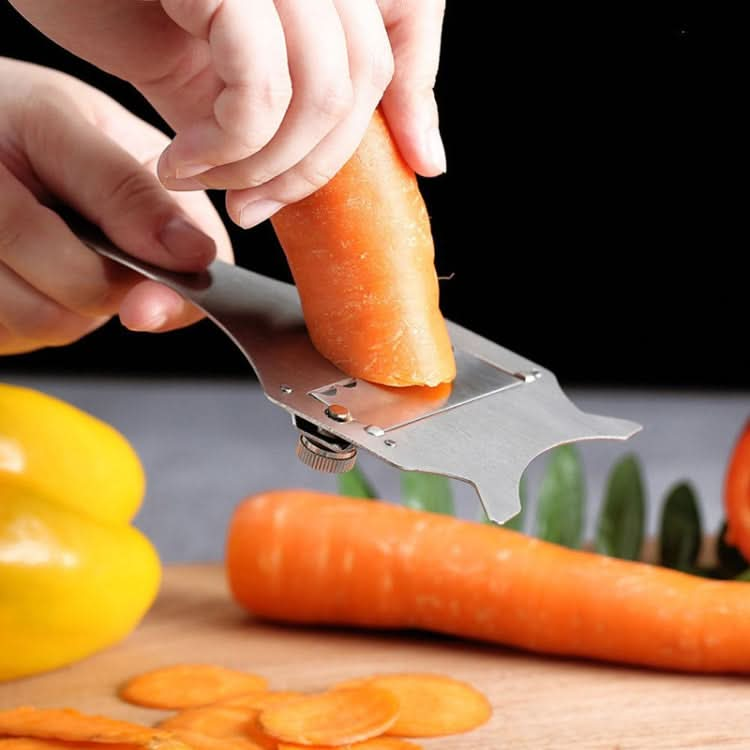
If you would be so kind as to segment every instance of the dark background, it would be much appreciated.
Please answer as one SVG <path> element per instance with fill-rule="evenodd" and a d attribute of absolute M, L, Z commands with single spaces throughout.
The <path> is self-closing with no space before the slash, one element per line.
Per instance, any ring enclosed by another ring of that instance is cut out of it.
<path fill-rule="evenodd" d="M 738 17 L 685 4 L 655 4 L 641 12 L 637 8 L 551 9 L 534 3 L 484 4 L 448 0 L 437 92 L 449 164 L 446 176 L 421 182 L 432 219 L 439 275 L 456 274 L 442 285 L 442 306 L 446 316 L 554 370 L 564 384 L 718 388 L 750 386 L 746 324 L 748 240 L 739 216 L 744 216 L 746 172 L 738 157 L 746 150 L 748 131 L 741 114 L 747 98 L 744 22 Z M 182 332 L 159 336 L 126 332 L 115 322 L 73 346 L 0 360 L 0 370 L 241 376 L 249 369 L 230 343 L 207 322 Z M 151 122 L 161 123 L 135 91 L 66 53 L 37 33 L 0 0 L 0 53 L 44 63 L 70 72 L 100 87 Z M 231 229 L 239 264 L 279 278 L 289 278 L 283 256 L 267 223 L 249 232 Z"/>

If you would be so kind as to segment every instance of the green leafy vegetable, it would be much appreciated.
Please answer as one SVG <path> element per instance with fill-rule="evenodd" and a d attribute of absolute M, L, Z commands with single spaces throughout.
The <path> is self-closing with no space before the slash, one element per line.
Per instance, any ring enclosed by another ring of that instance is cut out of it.
<path fill-rule="evenodd" d="M 406 506 L 414 509 L 449 515 L 455 515 L 452 489 L 449 481 L 445 476 L 413 471 L 402 471 L 401 476 L 401 499 Z"/>
<path fill-rule="evenodd" d="M 640 466 L 636 456 L 629 454 L 616 463 L 609 475 L 605 498 L 598 521 L 595 542 L 596 551 L 609 556 L 632 560 L 639 559 L 645 530 L 645 495 Z"/>
<path fill-rule="evenodd" d="M 663 566 L 687 572 L 694 572 L 702 541 L 701 519 L 695 492 L 688 483 L 680 483 L 672 488 L 665 499 L 662 509 L 659 543 L 660 547 L 660 561 Z"/>
<path fill-rule="evenodd" d="M 356 466 L 349 471 L 338 475 L 337 477 L 338 493 L 345 496 L 372 499 L 377 497 L 377 493 L 375 489 L 361 470 Z"/>
<path fill-rule="evenodd" d="M 562 445 L 551 452 L 542 481 L 538 503 L 536 523 L 536 534 L 540 539 L 573 548 L 580 548 L 584 527 L 585 485 L 583 466 L 577 449 L 572 445 Z"/>
<path fill-rule="evenodd" d="M 746 569 L 746 570 L 735 577 L 735 580 L 749 582 L 750 580 L 750 568 Z"/>

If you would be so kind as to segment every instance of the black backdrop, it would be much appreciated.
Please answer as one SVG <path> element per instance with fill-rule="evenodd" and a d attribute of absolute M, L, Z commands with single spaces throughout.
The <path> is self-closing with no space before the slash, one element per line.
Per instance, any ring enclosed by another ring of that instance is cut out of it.
<path fill-rule="evenodd" d="M 697 6 L 654 4 L 646 11 L 613 7 L 579 10 L 528 3 L 479 4 L 448 0 L 437 92 L 449 166 L 446 176 L 421 182 L 433 223 L 439 274 L 455 276 L 442 284 L 442 307 L 447 316 L 553 369 L 564 383 L 680 387 L 749 387 L 747 344 L 747 235 L 740 219 L 748 209 L 739 196 L 747 175 L 739 160 L 749 136 L 738 115 L 747 98 L 747 79 L 738 60 L 745 44 L 740 18 L 705 13 Z M 78 344 L 0 360 L 0 370 L 235 375 L 248 371 L 242 359 L 209 323 L 161 336 L 127 333 L 115 321 Z M 33 30 L 7 5 L 0 2 L 0 51 L 5 55 L 40 62 L 71 72 L 103 89 L 148 120 L 162 124 L 134 90 L 70 56 Z M 239 264 L 279 278 L 289 278 L 281 252 L 267 224 L 247 232 L 231 229 Z"/>

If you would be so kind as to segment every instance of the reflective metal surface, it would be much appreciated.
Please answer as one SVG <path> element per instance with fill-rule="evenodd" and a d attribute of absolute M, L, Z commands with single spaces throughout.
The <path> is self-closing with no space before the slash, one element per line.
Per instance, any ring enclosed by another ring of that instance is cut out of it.
<path fill-rule="evenodd" d="M 93 251 L 170 287 L 194 303 L 230 337 L 252 365 L 268 398 L 289 412 L 298 428 L 308 436 L 330 435 L 341 451 L 348 444 L 371 452 L 397 467 L 446 475 L 469 482 L 476 488 L 489 518 L 503 523 L 520 509 L 518 483 L 525 468 L 537 455 L 559 444 L 588 439 L 627 439 L 641 428 L 631 421 L 582 413 L 566 398 L 552 372 L 449 321 L 448 326 L 457 360 L 457 377 L 453 385 L 435 388 L 391 388 L 351 379 L 316 352 L 307 335 L 295 287 L 216 260 L 205 273 L 181 274 L 159 269 L 123 253 L 93 226 L 66 216 L 75 232 Z M 341 422 L 339 409 L 330 410 L 335 405 L 348 411 L 349 419 Z"/>

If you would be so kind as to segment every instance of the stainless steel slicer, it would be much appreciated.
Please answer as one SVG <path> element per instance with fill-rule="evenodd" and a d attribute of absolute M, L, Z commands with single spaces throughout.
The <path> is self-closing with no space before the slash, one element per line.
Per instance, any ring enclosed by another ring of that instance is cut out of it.
<path fill-rule="evenodd" d="M 465 481 L 475 486 L 488 517 L 501 524 L 520 510 L 518 483 L 526 466 L 539 454 L 559 444 L 592 439 L 627 439 L 640 430 L 638 423 L 581 412 L 564 394 L 552 372 L 454 323 L 447 323 L 457 362 L 457 380 L 443 388 L 400 388 L 380 386 L 347 376 L 315 351 L 306 331 L 296 287 L 217 260 L 204 273 L 176 273 L 157 268 L 121 252 L 96 228 L 76 218 L 65 217 L 83 242 L 95 252 L 169 287 L 199 307 L 232 340 L 250 362 L 268 399 L 288 412 L 299 434 L 297 454 L 306 464 L 321 471 L 340 472 L 353 467 L 359 449 L 369 451 L 398 468 L 439 474 Z"/>

